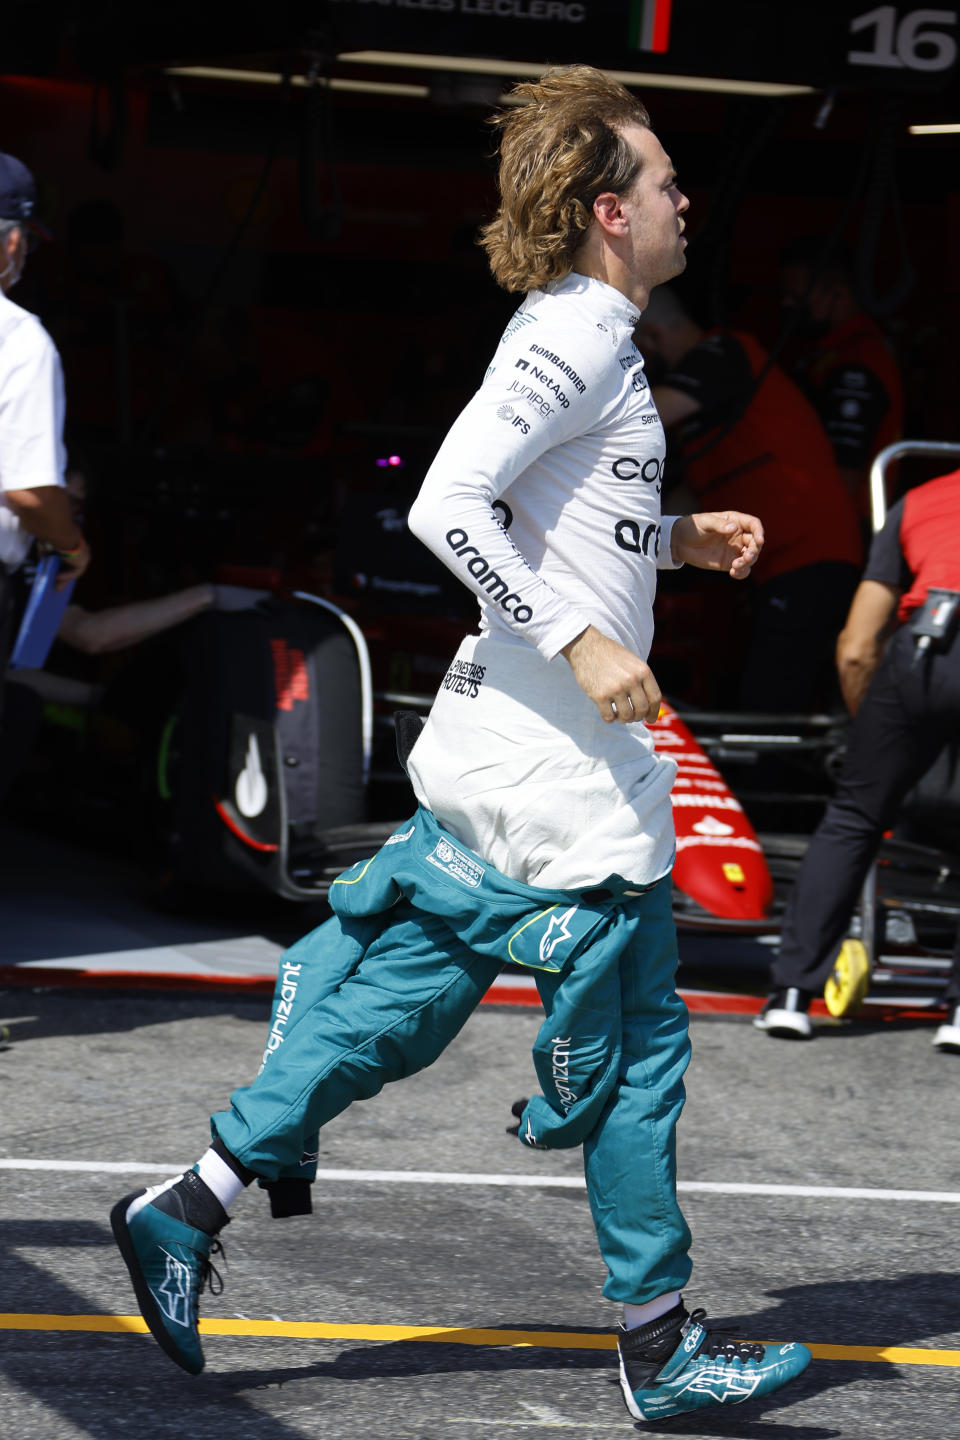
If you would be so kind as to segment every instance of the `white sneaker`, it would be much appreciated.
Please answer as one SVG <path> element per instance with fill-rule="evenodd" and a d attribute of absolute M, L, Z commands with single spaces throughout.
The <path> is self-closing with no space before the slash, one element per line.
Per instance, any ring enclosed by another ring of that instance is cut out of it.
<path fill-rule="evenodd" d="M 769 996 L 762 1010 L 753 1020 L 753 1026 L 777 1038 L 808 1040 L 814 1038 L 813 1027 L 807 1012 L 811 997 L 795 987 L 776 989 Z"/>
<path fill-rule="evenodd" d="M 942 1050 L 960 1052 L 960 1005 L 954 1007 L 949 1020 L 939 1026 L 933 1041 L 935 1047 Z"/>

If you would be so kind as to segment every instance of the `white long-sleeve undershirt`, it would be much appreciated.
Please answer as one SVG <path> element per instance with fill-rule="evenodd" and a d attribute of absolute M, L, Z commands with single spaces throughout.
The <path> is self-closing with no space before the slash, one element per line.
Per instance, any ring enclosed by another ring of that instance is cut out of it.
<path fill-rule="evenodd" d="M 657 565 L 671 567 L 670 520 L 660 516 L 665 437 L 632 336 L 638 311 L 623 295 L 603 283 L 573 275 L 526 299 L 508 326 L 481 387 L 451 429 L 410 512 L 410 527 L 480 599 L 482 634 L 464 639 L 438 693 L 423 733 L 407 761 L 416 798 L 455 836 L 504 874 L 537 886 L 578 889 L 599 884 L 612 873 L 646 885 L 668 873 L 674 849 L 669 793 L 676 765 L 656 753 L 646 725 L 606 725 L 559 652 L 590 623 L 646 659 L 652 638 Z"/>
<path fill-rule="evenodd" d="M 574 274 L 542 291 L 528 295 L 508 326 L 482 384 L 450 430 L 429 471 L 408 519 L 412 531 L 479 597 L 482 629 L 507 631 L 534 644 L 544 657 L 550 659 L 590 623 L 646 658 L 652 638 L 652 612 L 657 566 L 672 568 L 669 539 L 673 519 L 659 514 L 666 442 L 632 335 L 639 311 L 621 294 L 603 283 Z"/>

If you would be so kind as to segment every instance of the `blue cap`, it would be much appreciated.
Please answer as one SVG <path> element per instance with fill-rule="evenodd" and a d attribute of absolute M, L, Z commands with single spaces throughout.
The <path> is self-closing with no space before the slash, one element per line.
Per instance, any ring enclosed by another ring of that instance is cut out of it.
<path fill-rule="evenodd" d="M 33 176 L 26 166 L 14 156 L 0 152 L 0 221 L 13 221 L 21 223 L 24 228 L 43 239 L 51 239 L 49 231 L 32 218 L 36 200 L 36 188 Z"/>
<path fill-rule="evenodd" d="M 29 222 L 36 203 L 36 187 L 32 174 L 23 163 L 13 156 L 0 152 L 0 220 Z"/>

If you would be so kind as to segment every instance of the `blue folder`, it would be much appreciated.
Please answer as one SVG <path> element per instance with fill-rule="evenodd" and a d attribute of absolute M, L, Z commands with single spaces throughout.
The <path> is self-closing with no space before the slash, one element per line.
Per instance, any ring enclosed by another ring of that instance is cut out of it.
<path fill-rule="evenodd" d="M 40 668 L 44 666 L 58 629 L 65 609 L 70 600 L 74 586 L 73 580 L 62 590 L 55 590 L 55 583 L 61 564 L 59 555 L 51 554 L 42 557 L 37 564 L 35 576 L 8 666 L 12 669 Z"/>

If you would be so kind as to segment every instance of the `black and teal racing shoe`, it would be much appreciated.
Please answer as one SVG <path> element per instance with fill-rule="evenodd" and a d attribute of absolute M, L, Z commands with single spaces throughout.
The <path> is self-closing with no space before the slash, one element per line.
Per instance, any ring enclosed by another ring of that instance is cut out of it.
<path fill-rule="evenodd" d="M 214 1295 L 222 1291 L 222 1282 L 209 1257 L 223 1252 L 217 1236 L 198 1230 L 170 1211 L 183 1211 L 171 1189 L 165 1186 L 131 1193 L 113 1207 L 110 1218 L 114 1236 L 129 1271 L 141 1313 L 152 1335 L 169 1357 L 190 1374 L 199 1374 L 205 1363 L 198 1330 L 199 1297 L 207 1286 Z"/>
<path fill-rule="evenodd" d="M 698 1309 L 689 1314 L 681 1303 L 659 1321 L 620 1333 L 618 1340 L 621 1385 L 629 1413 L 639 1421 L 655 1421 L 717 1405 L 735 1405 L 773 1392 L 803 1372 L 812 1358 L 808 1348 L 798 1343 L 775 1345 L 732 1341 L 721 1331 L 710 1331 L 702 1322 L 706 1312 Z"/>

